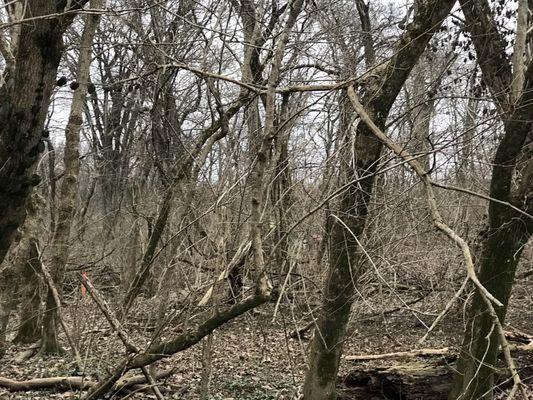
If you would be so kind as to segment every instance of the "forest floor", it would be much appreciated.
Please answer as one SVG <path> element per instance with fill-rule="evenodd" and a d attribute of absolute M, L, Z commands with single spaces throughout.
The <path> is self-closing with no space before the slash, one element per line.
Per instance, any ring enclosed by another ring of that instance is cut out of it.
<path fill-rule="evenodd" d="M 212 376 L 210 384 L 210 400 L 277 400 L 298 398 L 303 380 L 309 332 L 303 340 L 291 339 L 288 334 L 297 326 L 305 325 L 304 311 L 297 312 L 288 305 L 282 305 L 273 321 L 274 303 L 261 307 L 257 312 L 249 313 L 227 324 L 215 333 L 212 348 Z M 450 297 L 451 292 L 432 292 L 422 300 L 406 308 L 401 304 L 417 297 L 412 294 L 402 294 L 402 302 L 395 294 L 380 300 L 368 298 L 357 306 L 350 327 L 350 335 L 345 344 L 344 355 L 376 354 L 416 349 L 416 342 L 426 331 L 424 324 L 429 325 Z M 85 357 L 87 364 L 86 376 L 91 379 L 124 357 L 123 347 L 106 325 L 106 321 L 95 314 L 82 312 L 90 307 L 87 303 L 76 312 L 76 306 L 69 306 L 69 324 L 76 326 L 87 341 Z M 163 393 L 166 399 L 197 399 L 202 373 L 202 343 L 157 364 L 160 369 L 174 368 L 172 376 L 161 382 L 161 387 L 168 389 Z M 42 357 L 38 355 L 21 362 L 15 361 L 16 357 L 24 348 L 12 346 L 0 364 L 0 376 L 20 380 L 35 378 L 72 375 L 76 369 L 70 355 L 59 357 Z M 515 328 L 533 335 L 533 282 L 532 278 L 519 283 L 514 290 L 512 306 L 509 312 L 508 329 Z M 459 303 L 431 335 L 422 347 L 427 348 L 457 347 L 461 340 L 463 325 L 463 308 Z M 0 387 L 0 399 L 77 399 L 81 393 L 73 391 L 64 392 L 48 391 L 20 392 L 12 393 Z M 339 374 L 344 377 L 356 364 L 344 360 Z M 129 395 L 131 399 L 156 398 L 150 391 Z M 533 366 L 533 353 L 524 360 L 520 360 L 521 365 Z M 137 329 L 133 324 L 128 328 L 133 338 Z M 389 310 L 395 312 L 377 313 L 372 309 Z M 533 382 L 533 375 L 525 379 Z M 139 331 L 138 336 L 147 334 Z"/>

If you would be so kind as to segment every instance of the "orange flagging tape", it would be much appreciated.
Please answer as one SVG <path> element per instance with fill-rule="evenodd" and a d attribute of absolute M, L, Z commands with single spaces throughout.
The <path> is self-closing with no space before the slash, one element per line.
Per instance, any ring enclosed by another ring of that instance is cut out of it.
<path fill-rule="evenodd" d="M 87 281 L 87 272 L 83 271 L 82 273 L 82 277 L 83 283 L 86 283 Z M 85 285 L 82 284 L 81 288 L 82 296 L 85 296 L 86 294 L 86 289 Z"/>

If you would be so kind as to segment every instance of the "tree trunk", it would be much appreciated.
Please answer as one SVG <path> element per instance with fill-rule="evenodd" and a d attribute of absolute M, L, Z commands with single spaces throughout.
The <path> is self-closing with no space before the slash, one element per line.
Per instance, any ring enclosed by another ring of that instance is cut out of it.
<path fill-rule="evenodd" d="M 41 298 L 39 290 L 39 276 L 33 271 L 26 288 L 26 295 L 19 311 L 19 325 L 16 336 L 13 340 L 14 343 L 23 344 L 29 344 L 37 342 L 41 336 Z M 32 264 L 41 264 L 36 262 L 37 254 L 35 253 Z M 35 246 L 32 247 L 36 250 Z"/>
<path fill-rule="evenodd" d="M 310 346 L 310 360 L 303 391 L 305 400 L 323 400 L 336 398 L 335 386 L 346 328 L 349 318 L 356 283 L 359 273 L 358 263 L 359 253 L 358 237 L 363 233 L 365 227 L 369 201 L 372 193 L 376 168 L 380 158 L 382 145 L 372 134 L 367 125 L 360 123 L 357 128 L 353 150 L 348 145 L 351 140 L 345 140 L 346 153 L 355 155 L 341 160 L 341 186 L 351 181 L 356 177 L 366 177 L 349 185 L 341 197 L 339 208 L 333 218 L 330 249 L 329 268 L 325 286 L 323 303 L 317 322 L 317 329 Z M 409 24 L 399 41 L 398 51 L 389 61 L 377 82 L 367 89 L 368 109 L 379 127 L 383 129 L 389 111 L 411 70 L 424 50 L 429 40 L 453 7 L 454 1 L 439 1 L 433 0 L 425 2 L 418 7 L 413 23 Z M 351 134 L 345 133 L 347 139 Z"/>
<path fill-rule="evenodd" d="M 491 202 L 489 206 L 489 226 L 485 234 L 480 262 L 479 278 L 484 287 L 504 306 L 496 309 L 500 323 L 504 322 L 517 266 L 521 253 L 533 230 L 531 219 L 502 204 Z M 450 399 L 478 399 L 491 400 L 492 396 L 494 367 L 500 342 L 485 302 L 477 291 L 469 312 L 469 319 L 463 343 L 463 349 L 459 362 L 454 387 L 450 395 Z M 525 142 L 526 136 L 531 129 L 531 123 L 521 121 L 530 121 L 531 117 L 527 117 L 528 110 L 524 107 L 519 107 L 520 112 L 505 124 L 505 135 L 500 143 L 494 161 L 489 197 L 522 205 L 525 212 L 531 213 L 532 207 L 530 193 L 532 181 L 533 164 L 530 160 L 523 173 L 523 177 L 516 195 L 512 193 L 512 181 L 517 159 Z M 522 100 L 530 103 L 533 99 L 529 98 Z"/>
<path fill-rule="evenodd" d="M 458 155 L 459 159 L 456 173 L 457 179 L 457 183 L 464 188 L 469 188 L 472 177 L 473 166 L 472 153 L 473 145 L 472 141 L 476 135 L 476 114 L 478 110 L 477 105 L 478 101 L 476 97 L 478 90 L 476 87 L 475 76 L 473 73 L 469 83 L 470 87 L 470 98 L 468 99 L 463 120 L 463 130 L 462 135 L 456 139 L 462 145 L 458 151 Z M 466 216 L 460 220 L 464 221 L 467 219 Z M 466 206 L 464 213 L 466 213 Z"/>
<path fill-rule="evenodd" d="M 16 336 L 13 341 L 17 343 L 27 344 L 36 342 L 41 337 L 41 308 L 40 279 L 39 277 L 42 271 L 38 250 L 42 233 L 42 221 L 39 215 L 40 211 L 44 210 L 44 201 L 36 194 L 34 194 L 27 208 L 28 211 L 22 240 L 19 247 L 22 252 L 20 262 L 20 272 L 19 276 L 22 281 L 20 296 L 21 303 L 19 313 L 19 325 Z"/>
<path fill-rule="evenodd" d="M 275 257 L 279 270 L 280 282 L 283 282 L 285 273 L 289 270 L 286 268 L 289 264 L 289 238 L 287 234 L 288 227 L 293 213 L 292 206 L 294 202 L 292 196 L 292 183 L 290 166 L 289 161 L 289 140 L 292 126 L 290 124 L 290 108 L 289 106 L 290 96 L 285 94 L 280 107 L 280 114 L 279 119 L 276 124 L 278 132 L 274 140 L 273 153 L 272 170 L 271 174 L 272 178 L 271 200 L 275 213 L 275 225 L 274 244 L 276 247 Z"/>
<path fill-rule="evenodd" d="M 52 241 L 51 270 L 54 283 L 60 292 L 64 273 L 69 254 L 71 226 L 75 210 L 75 206 L 78 189 L 77 183 L 80 166 L 79 153 L 80 132 L 83 121 L 83 115 L 88 84 L 92 57 L 92 43 L 99 20 L 99 14 L 91 14 L 86 17 L 86 24 L 82 35 L 80 47 L 80 54 L 77 71 L 77 80 L 79 87 L 75 90 L 68 122 L 65 133 L 64 163 L 65 167 L 63 180 L 60 187 L 58 211 L 56 228 Z M 57 338 L 57 316 L 55 300 L 49 288 L 47 295 L 43 329 L 42 346 L 42 353 L 54 353 L 61 350 Z M 103 5 L 103 0 L 91 0 L 91 8 L 100 9 Z"/>
<path fill-rule="evenodd" d="M 41 16 L 57 13 L 56 2 L 47 0 L 36 0 L 27 3 L 25 17 L 35 18 L 37 22 L 21 24 L 20 33 L 20 42 L 15 59 L 14 69 L 7 69 L 4 74 L 5 84 L 0 90 L 0 163 L 1 167 L 0 172 L 0 263 L 4 259 L 17 230 L 25 221 L 25 204 L 31 193 L 32 189 L 39 181 L 39 177 L 33 172 L 40 152 L 44 150 L 44 144 L 42 140 L 44 123 L 46 118 L 60 60 L 63 52 L 62 35 L 74 17 L 71 15 L 58 18 L 37 18 Z M 78 1 L 75 6 L 80 7 L 87 1 Z"/>
<path fill-rule="evenodd" d="M 455 399 L 492 399 L 493 377 L 500 342 L 498 333 L 495 328 L 485 302 L 477 291 L 472 304 L 469 321 L 465 331 L 466 333 L 463 344 L 463 352 L 458 364 L 456 379 L 450 398 Z M 484 244 L 481 260 L 481 269 L 478 277 L 488 291 L 505 305 L 496 310 L 500 321 L 504 321 L 516 269 L 524 242 L 524 235 L 519 223 L 509 220 L 507 225 L 496 228 L 489 229 L 488 238 Z"/>
<path fill-rule="evenodd" d="M 20 233 L 20 240 L 16 247 L 10 254 L 0 274 L 1 287 L 0 294 L 0 310 L 2 316 L 0 330 L 0 354 L 4 352 L 7 345 L 5 341 L 7 325 L 12 311 L 20 305 L 20 323 L 14 342 L 23 343 L 31 343 L 37 341 L 40 336 L 40 312 L 39 275 L 41 271 L 41 266 L 37 249 L 42 231 L 42 221 L 38 213 L 43 207 L 43 200 L 35 193 L 27 205 L 27 215 L 24 227 Z"/>
<path fill-rule="evenodd" d="M 7 328 L 12 311 L 15 305 L 12 297 L 13 293 L 10 291 L 16 290 L 16 278 L 11 267 L 4 267 L 0 272 L 0 359 L 4 356 L 8 348 L 7 339 Z"/>
<path fill-rule="evenodd" d="M 172 206 L 177 185 L 180 183 L 181 179 L 177 176 L 167 189 L 160 208 L 155 225 L 150 236 L 149 242 L 143 256 L 141 264 L 139 268 L 136 272 L 128 287 L 126 294 L 122 302 L 122 305 L 118 312 L 118 317 L 120 321 L 127 315 L 135 300 L 141 292 L 142 288 L 150 274 L 153 261 L 156 254 L 157 247 L 161 238 L 169 217 Z M 134 268 L 134 266 L 129 266 L 126 268 Z"/>
<path fill-rule="evenodd" d="M 478 57 L 484 80 L 491 91 L 493 99 L 502 113 L 504 134 L 499 144 L 494 158 L 490 188 L 490 197 L 500 201 L 514 204 L 530 215 L 533 208 L 531 193 L 533 170 L 531 155 L 515 184 L 515 175 L 517 164 L 532 129 L 531 122 L 533 113 L 532 100 L 533 63 L 530 63 L 525 73 L 525 86 L 521 89 L 522 95 L 516 100 L 517 104 L 511 106 L 509 100 L 516 96 L 517 88 L 511 87 L 511 83 L 516 77 L 512 75 L 503 39 L 495 26 L 487 0 L 478 0 L 471 2 L 462 0 L 461 5 Z M 488 220 L 488 228 L 483 242 L 480 263 L 479 278 L 484 287 L 504 305 L 496 310 L 497 316 L 503 325 L 517 267 L 521 252 L 533 230 L 533 224 L 531 219 L 505 205 L 491 201 L 489 205 Z M 453 388 L 450 394 L 450 399 L 471 400 L 475 399 L 492 400 L 494 367 L 500 342 L 485 302 L 477 291 L 469 312 L 469 318 Z M 519 68 L 515 73 L 522 73 Z"/>

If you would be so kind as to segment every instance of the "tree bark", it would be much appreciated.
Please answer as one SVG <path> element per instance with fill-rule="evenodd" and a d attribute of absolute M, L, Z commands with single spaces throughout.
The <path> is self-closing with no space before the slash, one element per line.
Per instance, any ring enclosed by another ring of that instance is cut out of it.
<path fill-rule="evenodd" d="M 304 387 L 304 399 L 309 400 L 335 399 L 335 386 L 346 328 L 349 318 L 357 279 L 360 271 L 358 267 L 359 249 L 357 237 L 363 233 L 365 227 L 369 201 L 372 193 L 376 168 L 381 154 L 382 144 L 375 138 L 367 125 L 361 122 L 357 128 L 353 150 L 350 145 L 351 140 L 345 140 L 346 153 L 341 165 L 342 186 L 356 177 L 367 176 L 351 186 L 342 194 L 338 208 L 330 217 L 334 219 L 332 225 L 329 265 L 325 286 L 323 302 L 317 322 L 317 328 L 310 347 L 309 369 L 306 375 Z M 379 77 L 370 87 L 365 88 L 367 92 L 367 107 L 379 127 L 383 129 L 390 109 L 413 67 L 424 50 L 428 42 L 452 8 L 454 1 L 433 1 L 425 1 L 418 9 L 413 22 L 408 25 L 397 46 L 398 51 L 388 62 Z"/>
<path fill-rule="evenodd" d="M 531 122 L 533 113 L 531 90 L 533 86 L 533 63 L 530 63 L 525 72 L 524 87 L 519 89 L 511 85 L 512 79 L 510 62 L 504 49 L 503 40 L 492 17 L 489 5 L 486 0 L 477 0 L 472 2 L 461 0 L 461 6 L 466 19 L 466 26 L 472 37 L 484 79 L 501 111 L 504 128 L 504 134 L 499 144 L 494 158 L 490 189 L 490 197 L 501 201 L 508 202 L 531 214 L 532 207 L 531 186 L 531 160 L 523 173 L 517 189 L 512 187 L 518 160 L 532 128 Z M 500 324 L 504 321 L 518 263 L 522 249 L 533 231 L 533 220 L 500 203 L 490 201 L 489 205 L 488 226 L 482 245 L 479 274 L 480 281 L 487 290 L 504 305 L 496 311 Z M 469 313 L 469 317 L 453 388 L 450 394 L 450 399 L 475 399 L 492 400 L 494 369 L 498 351 L 499 339 L 487 306 L 479 292 L 476 292 Z M 522 93 L 515 106 L 512 104 L 517 90 Z"/>
<path fill-rule="evenodd" d="M 41 329 L 40 324 L 42 316 L 40 307 L 41 299 L 39 287 L 42 268 L 41 261 L 37 249 L 40 243 L 40 237 L 42 233 L 42 221 L 39 214 L 44 208 L 44 203 L 38 195 L 34 193 L 27 207 L 27 216 L 23 232 L 23 236 L 19 245 L 19 268 L 16 268 L 20 271 L 19 278 L 24 281 L 21 284 L 20 298 L 21 302 L 19 313 L 19 325 L 16 336 L 13 340 L 16 343 L 20 343 L 27 344 L 36 342 L 41 336 Z"/>
<path fill-rule="evenodd" d="M 0 291 L 0 311 L 2 315 L 0 330 L 0 356 L 7 348 L 6 340 L 6 330 L 11 312 L 20 306 L 20 322 L 14 342 L 21 343 L 32 343 L 38 340 L 40 336 L 40 302 L 39 275 L 41 271 L 41 264 L 36 246 L 40 242 L 39 238 L 42 232 L 42 222 L 39 213 L 44 201 L 35 193 L 28 203 L 26 209 L 27 217 L 23 228 L 20 233 L 21 238 L 16 247 L 10 254 L 0 273 L 1 286 Z"/>
<path fill-rule="evenodd" d="M 42 142 L 42 132 L 47 114 L 59 64 L 63 51 L 62 34 L 72 21 L 73 15 L 61 17 L 37 19 L 35 23 L 20 24 L 19 40 L 23 45 L 18 47 L 13 70 L 9 69 L 4 73 L 5 84 L 0 90 L 0 163 L 1 167 L 0 172 L 0 263 L 4 259 L 17 230 L 25 221 L 25 204 L 31 193 L 33 187 L 39 182 L 39 178 L 34 172 L 35 165 L 44 146 Z M 56 2 L 47 0 L 35 0 L 26 5 L 26 15 L 35 18 L 57 13 Z M 77 7 L 81 7 L 87 1 L 77 1 Z"/>

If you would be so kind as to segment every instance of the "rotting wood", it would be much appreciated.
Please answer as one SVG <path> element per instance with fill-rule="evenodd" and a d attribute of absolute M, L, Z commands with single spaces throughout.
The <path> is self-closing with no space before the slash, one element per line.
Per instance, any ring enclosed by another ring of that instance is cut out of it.
<path fill-rule="evenodd" d="M 447 347 L 440 349 L 424 349 L 402 352 L 344 357 L 354 365 L 344 377 L 338 389 L 341 394 L 339 398 L 348 400 L 367 399 L 411 400 L 420 399 L 446 400 L 452 387 L 453 377 L 456 367 L 457 353 Z M 505 367 L 497 370 L 495 384 L 502 390 L 511 390 L 514 383 Z M 527 361 L 518 368 L 522 380 L 533 376 L 533 369 L 531 361 Z M 515 351 L 519 350 L 521 355 L 525 355 L 527 360 L 531 360 L 530 352 L 533 348 L 532 344 L 511 346 Z M 406 359 L 403 361 L 393 360 L 397 358 Z M 426 359 L 417 358 L 415 357 L 426 357 Z"/>

